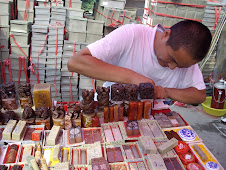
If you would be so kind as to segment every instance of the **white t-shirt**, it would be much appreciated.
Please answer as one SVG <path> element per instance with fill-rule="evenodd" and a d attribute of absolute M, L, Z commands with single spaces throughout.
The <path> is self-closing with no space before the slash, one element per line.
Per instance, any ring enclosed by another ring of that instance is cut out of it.
<path fill-rule="evenodd" d="M 163 27 L 160 25 L 155 26 L 157 27 L 152 28 L 145 25 L 137 24 L 129 24 L 120 27 L 112 32 L 102 39 L 95 42 L 87 46 L 92 56 L 97 58 L 107 63 L 130 69 L 151 79 L 155 82 L 156 86 L 160 86 L 164 87 L 181 89 L 190 87 L 194 87 L 198 89 L 198 90 L 202 90 L 206 88 L 204 83 L 202 74 L 197 64 L 194 65 L 188 68 L 176 68 L 172 70 L 167 67 L 163 67 L 159 64 L 156 56 L 154 52 L 154 40 L 157 29 L 161 29 Z"/>

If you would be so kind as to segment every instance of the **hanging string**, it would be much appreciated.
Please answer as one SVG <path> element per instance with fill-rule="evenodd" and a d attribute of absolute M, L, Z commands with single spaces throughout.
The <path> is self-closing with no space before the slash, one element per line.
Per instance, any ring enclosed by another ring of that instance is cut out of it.
<path fill-rule="evenodd" d="M 19 56 L 19 69 L 18 82 L 18 86 L 20 84 L 20 80 L 22 68 L 21 70 L 22 66 L 23 67 L 26 79 L 26 83 L 29 83 L 29 78 L 28 78 L 26 66 L 25 61 L 25 57 L 23 56 Z"/>
<path fill-rule="evenodd" d="M 219 7 L 219 12 L 217 8 L 218 7 L 214 7 L 215 13 L 215 23 L 213 28 L 215 31 L 219 18 L 220 18 L 221 10 L 223 8 Z"/>
<path fill-rule="evenodd" d="M 3 66 L 2 61 L 0 61 L 1 71 L 1 75 L 4 85 L 5 83 L 5 78 L 3 74 L 4 73 L 3 70 Z"/>
<path fill-rule="evenodd" d="M 29 0 L 26 0 L 25 4 L 24 17 L 24 21 L 27 21 L 28 11 L 29 11 L 29 7 L 30 3 L 29 5 Z"/>

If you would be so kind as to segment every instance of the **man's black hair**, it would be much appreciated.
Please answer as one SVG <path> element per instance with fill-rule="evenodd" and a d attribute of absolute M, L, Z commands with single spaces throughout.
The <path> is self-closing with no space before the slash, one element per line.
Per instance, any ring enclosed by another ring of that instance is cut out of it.
<path fill-rule="evenodd" d="M 209 49 L 211 43 L 212 37 L 210 31 L 206 26 L 199 22 L 190 20 L 186 20 L 177 23 L 170 28 L 171 32 L 171 34 L 166 44 L 172 47 L 173 50 L 177 51 L 181 47 L 187 51 L 193 58 L 193 59 L 197 61 L 201 61 L 206 55 Z"/>

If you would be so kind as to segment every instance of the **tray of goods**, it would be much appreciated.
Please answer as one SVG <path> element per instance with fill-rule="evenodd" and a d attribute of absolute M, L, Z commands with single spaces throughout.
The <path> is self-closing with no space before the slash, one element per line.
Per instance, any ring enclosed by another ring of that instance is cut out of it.
<path fill-rule="evenodd" d="M 114 123 L 110 123 L 102 124 L 101 127 L 102 131 L 102 135 L 104 142 L 106 145 L 111 144 L 120 144 L 125 142 L 124 138 L 123 140 L 123 135 L 120 124 L 121 123 L 118 122 Z"/>
<path fill-rule="evenodd" d="M 143 157 L 145 157 L 149 154 L 159 154 L 163 157 L 171 157 L 175 156 L 175 154 L 173 150 L 174 147 L 178 145 L 178 140 L 174 138 L 171 139 L 167 141 L 158 142 L 154 142 L 151 138 L 150 136 L 140 136 L 138 140 L 138 146 L 140 149 Z"/>
<path fill-rule="evenodd" d="M 17 120 L 9 120 L 9 121 L 5 127 L 2 133 L 2 140 L 5 142 L 12 142 L 12 140 L 15 141 L 22 141 L 23 139 L 26 128 L 26 121 L 19 120 L 21 121 L 17 122 Z"/>
<path fill-rule="evenodd" d="M 176 156 L 164 158 L 158 153 L 154 153 L 156 154 L 148 154 L 146 158 L 145 157 L 145 162 L 146 162 L 149 169 L 172 169 L 181 170 L 185 170 L 185 169 L 179 158 Z"/>
<path fill-rule="evenodd" d="M 141 135 L 139 127 L 138 121 L 134 120 L 134 121 L 127 120 L 129 121 L 121 122 L 120 121 L 120 126 L 122 130 L 123 138 L 124 139 L 127 141 L 135 140 L 139 140 L 138 139 Z"/>
<path fill-rule="evenodd" d="M 16 164 L 14 165 L 10 165 L 8 169 L 11 170 L 22 170 L 24 168 L 24 164 Z"/>
<path fill-rule="evenodd" d="M 70 148 L 66 147 L 62 147 L 62 146 L 58 144 L 53 147 L 47 147 L 43 148 L 43 150 L 42 157 L 45 158 L 47 166 L 49 167 L 53 167 L 57 164 L 63 162 L 69 162 L 69 158 L 70 158 L 69 156 Z"/>
<path fill-rule="evenodd" d="M 9 164 L 16 163 L 18 158 L 19 152 L 20 154 L 21 147 L 21 143 L 9 143 L 7 147 L 7 150 L 5 152 L 5 157 L 3 159 L 3 164 Z"/>
<path fill-rule="evenodd" d="M 79 126 L 75 127 L 76 128 L 72 127 L 68 130 L 64 130 L 63 137 L 64 135 L 63 139 L 64 137 L 64 145 L 69 147 L 70 146 L 78 146 L 86 143 L 85 142 L 83 139 L 82 134 L 83 129 L 82 131 L 82 128 Z"/>
<path fill-rule="evenodd" d="M 44 137 L 43 144 L 44 148 L 46 146 L 54 146 L 58 144 L 62 145 L 64 144 L 64 140 L 63 136 L 64 130 L 60 129 L 60 126 L 53 126 L 51 130 L 45 130 L 44 133 Z"/>
<path fill-rule="evenodd" d="M 96 142 L 93 144 L 89 144 L 76 147 L 71 147 L 70 150 L 70 161 L 69 159 L 70 164 L 76 167 L 82 165 L 87 165 L 85 166 L 91 165 L 91 160 L 94 158 L 104 157 L 105 156 L 104 149 L 101 145 L 101 143 L 100 142 Z"/>
<path fill-rule="evenodd" d="M 123 151 L 122 145 L 118 145 L 114 144 L 116 145 L 107 145 L 105 148 L 105 153 L 106 151 L 105 157 L 108 162 L 111 163 L 125 162 L 126 157 L 125 156 L 124 152 Z"/>
<path fill-rule="evenodd" d="M 171 168 L 178 170 L 185 170 L 185 168 L 180 160 L 176 155 L 175 157 L 173 157 L 163 158 L 165 165 L 167 169 L 173 169 Z"/>
<path fill-rule="evenodd" d="M 129 170 L 134 170 L 132 169 L 141 170 L 149 170 L 149 169 L 146 163 L 145 162 L 144 158 L 143 160 L 131 161 L 128 162 L 128 164 Z"/>
<path fill-rule="evenodd" d="M 42 143 L 44 135 L 44 131 L 45 127 L 44 125 L 29 125 L 27 126 L 26 127 L 26 128 L 23 141 L 21 142 L 24 143 L 28 144 L 31 143 Z"/>
<path fill-rule="evenodd" d="M 153 140 L 154 141 L 163 141 L 167 139 L 167 137 L 159 125 L 156 120 L 152 120 L 148 121 L 138 121 L 140 132 L 142 136 L 150 136 Z"/>
<path fill-rule="evenodd" d="M 74 170 L 92 170 L 92 166 L 90 165 L 76 165 L 78 166 L 74 166 Z"/>
<path fill-rule="evenodd" d="M 92 144 L 99 141 L 100 141 L 102 144 L 104 140 L 103 140 L 101 128 L 83 128 L 83 132 L 84 140 L 85 144 Z"/>
<path fill-rule="evenodd" d="M 201 142 L 202 140 L 198 135 L 193 129 L 191 126 L 186 126 L 184 127 L 179 127 L 164 129 L 164 133 L 165 133 L 168 139 L 170 139 L 174 137 L 175 138 L 179 141 L 185 141 L 186 143 Z"/>
<path fill-rule="evenodd" d="M 0 165 L 3 164 L 4 159 L 7 151 L 8 149 L 8 145 L 0 144 Z"/>
<path fill-rule="evenodd" d="M 127 142 L 129 143 L 122 144 L 122 149 L 123 147 L 122 151 L 124 152 L 125 158 L 127 160 L 137 160 L 142 159 L 142 154 L 138 146 L 137 142 Z"/>
<path fill-rule="evenodd" d="M 192 170 L 196 168 L 201 170 L 204 169 L 201 163 L 198 159 L 197 157 L 190 148 L 188 143 L 187 145 L 187 143 L 183 141 L 179 141 L 177 146 L 175 147 L 174 148 L 174 149 L 181 161 L 185 168 L 190 169 L 188 170 Z"/>
<path fill-rule="evenodd" d="M 27 163 L 27 160 L 26 160 L 28 156 L 34 156 L 35 150 L 35 144 L 23 144 L 22 143 L 21 148 L 18 158 L 17 162 L 22 163 Z"/>
<path fill-rule="evenodd" d="M 129 170 L 128 163 L 126 162 L 119 162 L 117 163 L 110 163 L 109 165 L 111 170 Z"/>
<path fill-rule="evenodd" d="M 204 143 L 200 142 L 201 143 L 197 143 L 189 144 L 189 146 L 192 151 L 197 158 L 205 169 L 210 170 L 222 170 L 224 169 L 214 156 L 205 145 Z"/>
<path fill-rule="evenodd" d="M 165 129 L 169 128 L 176 127 L 188 126 L 188 124 L 180 115 L 180 114 L 173 111 L 168 112 L 164 113 L 165 112 L 155 113 L 153 115 L 154 119 L 157 121 L 161 128 Z"/>

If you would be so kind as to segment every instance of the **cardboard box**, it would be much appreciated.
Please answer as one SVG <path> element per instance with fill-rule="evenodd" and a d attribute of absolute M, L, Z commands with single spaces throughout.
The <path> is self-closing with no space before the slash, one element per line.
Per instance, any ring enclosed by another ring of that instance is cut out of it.
<path fill-rule="evenodd" d="M 67 8 L 66 16 L 67 18 L 72 17 L 78 17 L 83 18 L 83 16 L 84 10 L 80 9 L 75 9 Z"/>
<path fill-rule="evenodd" d="M 10 32 L 10 34 L 12 34 L 15 40 L 15 41 L 11 38 L 10 39 L 10 43 L 16 45 L 15 43 L 16 40 L 17 44 L 22 45 L 28 45 L 30 42 L 30 33 L 16 32 Z"/>
<path fill-rule="evenodd" d="M 9 13 L 5 13 L 5 14 L 0 13 L 0 25 L 9 25 Z"/>
<path fill-rule="evenodd" d="M 77 41 L 83 43 L 85 43 L 86 37 L 86 32 L 74 32 L 69 30 L 68 32 L 69 34 L 69 40 L 72 41 Z"/>
<path fill-rule="evenodd" d="M 29 56 L 30 53 L 29 52 L 30 45 L 20 45 L 20 49 L 21 48 L 20 50 L 17 45 L 11 44 L 11 54 L 21 56 L 26 56 L 24 57 Z M 23 52 L 21 50 L 22 48 Z"/>
<path fill-rule="evenodd" d="M 86 18 L 70 17 L 69 16 L 67 24 L 67 28 L 70 30 L 76 30 L 76 32 L 86 32 L 87 24 L 87 20 Z"/>
<path fill-rule="evenodd" d="M 71 8 L 74 9 L 81 9 L 82 5 L 82 1 L 74 1 L 72 2 L 71 3 Z M 65 7 L 69 7 L 69 0 L 66 0 L 65 3 Z"/>
<path fill-rule="evenodd" d="M 104 21 L 96 20 L 92 20 L 88 19 L 87 22 L 87 32 L 94 34 L 103 34 Z"/>
<path fill-rule="evenodd" d="M 28 21 L 16 20 L 11 20 L 10 23 L 10 31 L 13 32 L 22 32 L 27 33 L 31 31 L 31 29 L 32 23 Z"/>

